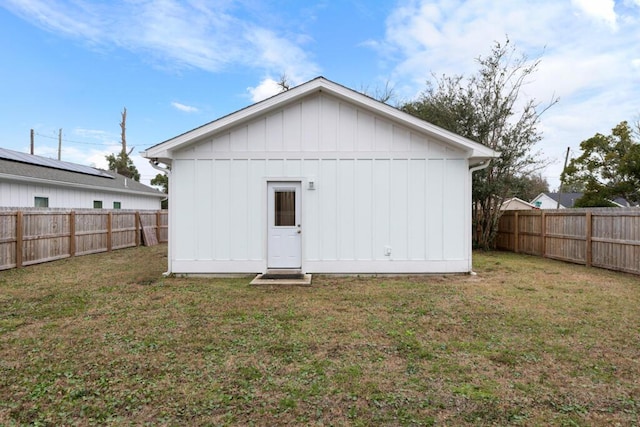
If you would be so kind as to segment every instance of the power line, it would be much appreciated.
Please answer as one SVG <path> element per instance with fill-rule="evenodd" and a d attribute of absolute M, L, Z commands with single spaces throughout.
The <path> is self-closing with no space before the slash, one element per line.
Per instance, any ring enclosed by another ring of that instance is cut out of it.
<path fill-rule="evenodd" d="M 62 141 L 67 142 L 78 144 L 89 145 L 103 146 L 118 145 L 118 143 L 117 142 L 107 143 L 96 143 L 77 141 L 63 138 Z M 58 140 L 58 137 L 51 136 L 42 134 L 36 132 L 35 135 L 37 135 L 46 138 Z"/>

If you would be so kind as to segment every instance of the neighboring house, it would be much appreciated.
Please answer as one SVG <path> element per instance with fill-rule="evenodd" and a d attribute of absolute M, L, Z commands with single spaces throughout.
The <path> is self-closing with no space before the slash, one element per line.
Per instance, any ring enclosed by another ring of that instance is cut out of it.
<path fill-rule="evenodd" d="M 540 209 L 562 209 L 569 208 L 573 207 L 575 201 L 581 197 L 583 193 L 560 193 L 556 193 L 544 192 L 535 197 L 530 203 L 536 207 Z M 560 197 L 560 204 L 558 207 L 558 197 Z"/>
<path fill-rule="evenodd" d="M 153 188 L 130 179 L 111 171 L 106 171 L 86 166 L 0 148 L 0 207 L 27 208 L 32 207 L 67 208 L 79 209 L 85 208 L 124 209 L 158 210 L 166 195 Z"/>
<path fill-rule="evenodd" d="M 549 192 L 542 192 L 529 203 L 540 209 L 560 209 L 573 208 L 576 201 L 582 197 L 584 193 L 580 192 L 569 192 L 565 193 Z M 628 207 L 629 203 L 623 198 L 617 198 L 611 202 L 618 207 Z M 558 208 L 558 197 L 560 200 L 560 204 Z"/>
<path fill-rule="evenodd" d="M 331 81 L 319 77 L 308 82 L 149 148 L 141 154 L 156 164 L 170 165 L 169 242 L 168 272 L 180 274 L 219 273 L 261 273 L 275 269 L 299 270 L 305 273 L 423 273 L 471 271 L 471 173 L 485 167 L 497 153 L 484 146 L 435 126 Z"/>
<path fill-rule="evenodd" d="M 504 211 L 509 210 L 527 210 L 536 209 L 536 206 L 517 197 L 513 197 L 504 201 L 501 205 L 500 210 Z"/>

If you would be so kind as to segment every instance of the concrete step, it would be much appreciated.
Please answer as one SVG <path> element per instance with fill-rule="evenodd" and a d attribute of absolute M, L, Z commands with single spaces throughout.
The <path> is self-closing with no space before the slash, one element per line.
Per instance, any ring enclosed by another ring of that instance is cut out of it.
<path fill-rule="evenodd" d="M 252 285 L 296 285 L 307 286 L 311 285 L 312 278 L 312 274 L 292 273 L 294 272 L 282 273 L 274 273 L 270 271 L 264 274 L 259 274 L 249 283 Z"/>

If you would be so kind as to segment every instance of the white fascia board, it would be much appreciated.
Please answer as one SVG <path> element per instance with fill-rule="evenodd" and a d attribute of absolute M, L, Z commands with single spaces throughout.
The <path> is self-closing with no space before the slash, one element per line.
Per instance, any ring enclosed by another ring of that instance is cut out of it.
<path fill-rule="evenodd" d="M 9 181 L 23 182 L 32 183 L 69 188 L 87 189 L 120 194 L 128 194 L 149 197 L 156 197 L 164 199 L 168 196 L 164 193 L 159 193 L 157 194 L 144 192 L 127 189 L 120 189 L 75 183 L 71 183 L 63 181 L 57 181 L 46 179 L 13 175 L 0 173 L 0 179 L 5 179 Z"/>
<path fill-rule="evenodd" d="M 315 79 L 223 117 L 154 146 L 141 153 L 144 158 L 157 159 L 170 160 L 174 149 L 209 136 L 242 122 L 255 116 L 283 106 L 290 102 L 314 92 L 319 92 L 323 91 L 375 113 L 386 117 L 393 121 L 399 122 L 420 132 L 432 136 L 468 153 L 469 158 L 482 160 L 498 157 L 499 153 L 483 145 L 434 125 L 360 93 L 321 77 Z"/>
<path fill-rule="evenodd" d="M 139 154 L 144 158 L 151 160 L 155 160 L 168 166 L 171 166 L 171 161 L 173 157 L 168 150 L 164 149 L 159 151 L 153 151 L 151 149 L 144 151 L 140 151 Z"/>

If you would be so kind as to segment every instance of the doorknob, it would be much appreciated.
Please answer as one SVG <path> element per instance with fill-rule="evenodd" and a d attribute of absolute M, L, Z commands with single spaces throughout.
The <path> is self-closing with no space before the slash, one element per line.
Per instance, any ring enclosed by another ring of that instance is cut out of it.
<path fill-rule="evenodd" d="M 300 228 L 299 230 L 298 228 L 297 233 L 300 234 L 301 232 Z"/>

